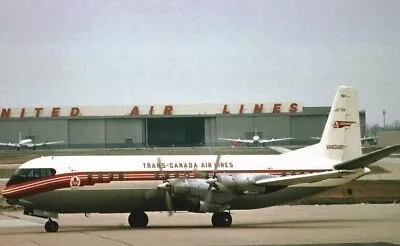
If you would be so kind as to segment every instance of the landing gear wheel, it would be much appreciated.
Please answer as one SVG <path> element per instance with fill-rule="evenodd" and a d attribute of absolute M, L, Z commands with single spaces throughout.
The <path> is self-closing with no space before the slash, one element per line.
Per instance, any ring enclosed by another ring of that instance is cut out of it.
<path fill-rule="evenodd" d="M 55 221 L 50 220 L 45 223 L 45 228 L 46 232 L 57 232 L 59 228 L 59 226 L 57 222 Z"/>
<path fill-rule="evenodd" d="M 230 227 L 232 223 L 232 218 L 230 214 L 231 213 L 225 212 L 219 212 L 213 214 L 211 219 L 213 227 Z"/>
<path fill-rule="evenodd" d="M 148 217 L 146 213 L 142 212 L 133 212 L 129 215 L 128 220 L 128 222 L 131 228 L 132 227 L 137 228 L 142 227 L 146 227 L 148 223 Z"/>

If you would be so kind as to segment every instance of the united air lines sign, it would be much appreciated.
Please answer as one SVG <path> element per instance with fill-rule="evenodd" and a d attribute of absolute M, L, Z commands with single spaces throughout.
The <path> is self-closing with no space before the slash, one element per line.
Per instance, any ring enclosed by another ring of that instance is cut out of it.
<path fill-rule="evenodd" d="M 17 108 L 9 108 L 5 107 L 1 108 L 1 119 L 18 118 L 67 117 L 105 116 L 127 116 L 131 117 L 160 115 L 158 116 L 186 115 L 190 116 L 197 115 L 226 115 L 249 114 L 262 114 L 271 113 L 275 114 L 284 113 L 293 113 L 302 112 L 302 107 L 297 103 L 256 103 L 252 104 L 222 104 L 186 105 L 144 105 L 122 106 L 81 107 L 49 107 Z"/>

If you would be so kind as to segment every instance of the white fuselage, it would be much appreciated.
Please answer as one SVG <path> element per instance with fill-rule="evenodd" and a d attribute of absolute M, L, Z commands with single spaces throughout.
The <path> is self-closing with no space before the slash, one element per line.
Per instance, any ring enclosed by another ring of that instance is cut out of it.
<path fill-rule="evenodd" d="M 204 179 L 196 179 L 194 172 L 202 172 L 213 173 L 217 156 L 213 155 L 147 156 L 77 156 L 45 157 L 34 159 L 22 165 L 18 169 L 31 169 L 52 168 L 56 170 L 56 176 L 33 182 L 7 187 L 2 193 L 7 199 L 23 206 L 64 213 L 89 212 L 127 212 L 135 206 L 145 207 L 145 210 L 166 210 L 163 200 L 164 193 L 157 188 L 163 181 L 159 176 L 163 173 L 168 173 L 170 179 L 187 180 L 182 183 L 190 195 L 195 195 L 204 199 L 208 186 Z M 221 157 L 217 171 L 218 175 L 246 175 L 251 178 L 257 175 L 267 175 L 280 176 L 319 172 L 330 170 L 337 161 L 310 156 L 303 158 L 299 157 L 294 161 L 293 157 L 282 155 L 226 155 Z M 299 185 L 268 194 L 262 193 L 255 195 L 240 195 L 233 193 L 218 193 L 213 196 L 219 203 L 224 202 L 229 205 L 231 209 L 250 209 L 276 205 L 285 202 L 309 196 L 330 188 L 350 181 L 365 174 L 361 171 L 344 179 L 331 179 L 320 182 Z M 72 179 L 77 176 L 83 185 L 90 175 L 91 183 L 75 188 L 71 186 Z M 189 184 L 197 180 L 198 190 L 194 190 Z M 264 188 L 256 187 L 255 191 L 264 191 Z M 161 169 L 158 164 L 158 157 L 163 165 Z M 183 198 L 187 199 L 187 193 Z M 178 194 L 177 199 L 181 198 Z M 133 201 L 132 196 L 136 197 Z"/>
<path fill-rule="evenodd" d="M 163 171 L 169 172 L 178 171 L 213 171 L 217 156 L 215 155 L 177 155 L 153 156 L 148 155 L 132 156 L 124 156 L 77 156 L 43 157 L 31 160 L 20 166 L 20 168 L 33 168 L 50 167 L 55 168 L 58 174 L 78 172 L 109 172 L 132 171 L 151 171 L 156 172 L 161 170 L 157 165 L 159 157 L 163 165 Z M 329 170 L 338 162 L 328 159 L 318 157 L 308 156 L 304 158 L 299 157 L 295 160 L 289 156 L 281 155 L 223 155 L 220 160 L 220 165 L 217 172 L 244 171 L 281 170 Z"/>
<path fill-rule="evenodd" d="M 33 140 L 31 139 L 24 139 L 20 141 L 18 145 L 21 146 L 26 146 L 32 144 L 33 144 Z"/>

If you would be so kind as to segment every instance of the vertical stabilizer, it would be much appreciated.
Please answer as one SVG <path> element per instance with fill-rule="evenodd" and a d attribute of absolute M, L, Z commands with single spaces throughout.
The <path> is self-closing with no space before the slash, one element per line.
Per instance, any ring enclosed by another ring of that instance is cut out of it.
<path fill-rule="evenodd" d="M 22 136 L 20 131 L 19 134 L 19 138 L 18 143 L 20 143 L 22 139 Z"/>
<path fill-rule="evenodd" d="M 359 115 L 359 108 L 357 91 L 352 87 L 340 86 L 337 91 L 324 130 L 320 143 L 320 150 L 323 150 L 322 156 L 333 160 L 343 161 L 355 158 L 362 155 L 361 142 L 361 135 Z"/>

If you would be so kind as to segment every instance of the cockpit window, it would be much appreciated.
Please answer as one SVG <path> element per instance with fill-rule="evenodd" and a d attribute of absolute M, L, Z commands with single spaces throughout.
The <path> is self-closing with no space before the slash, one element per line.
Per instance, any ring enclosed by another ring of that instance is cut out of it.
<path fill-rule="evenodd" d="M 36 168 L 32 169 L 17 169 L 13 176 L 10 178 L 6 185 L 12 185 L 29 181 L 46 177 L 55 175 L 56 174 L 56 170 L 52 168 Z"/>

